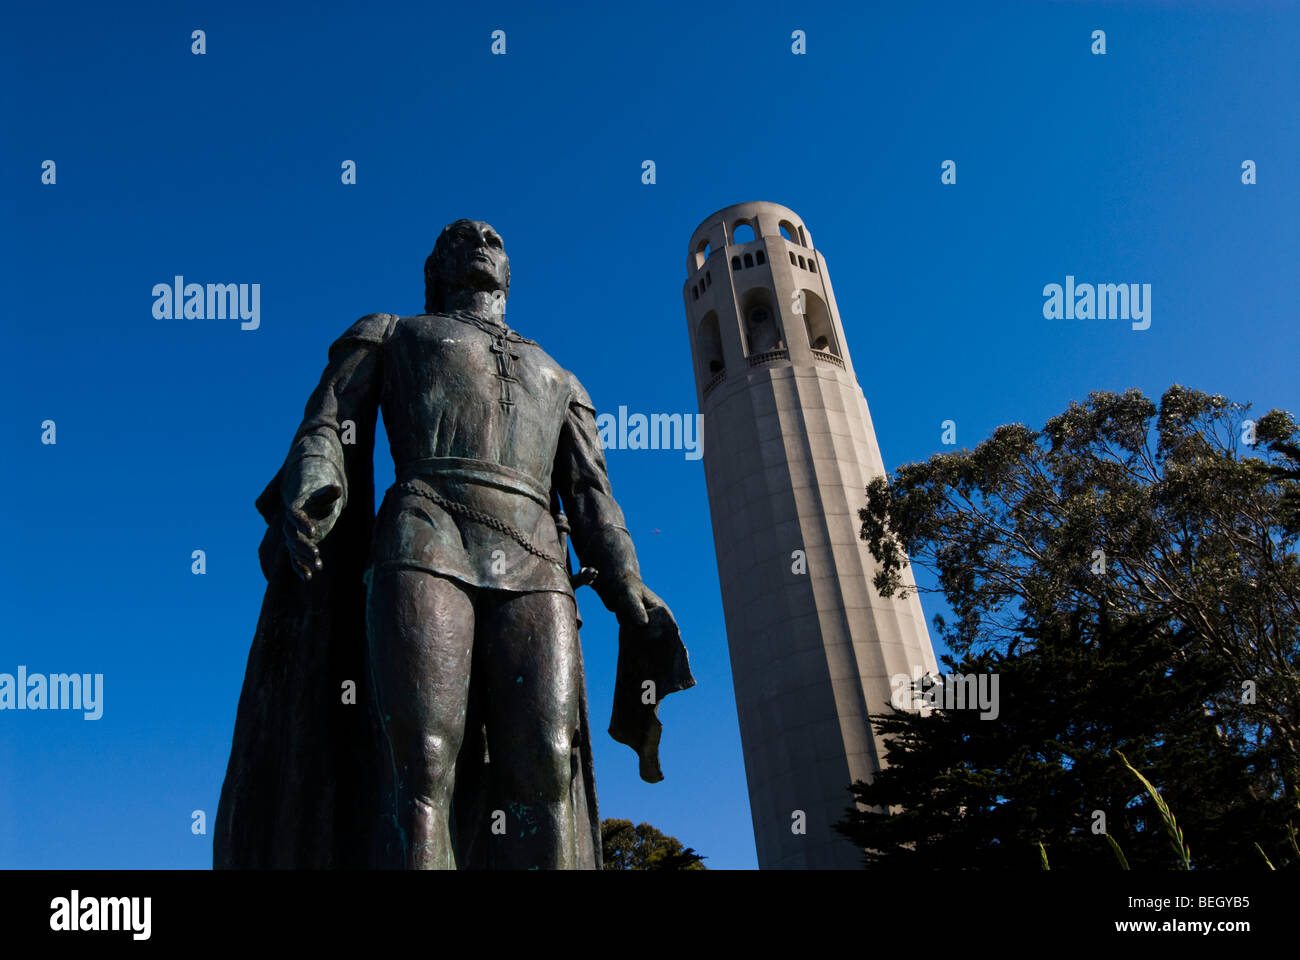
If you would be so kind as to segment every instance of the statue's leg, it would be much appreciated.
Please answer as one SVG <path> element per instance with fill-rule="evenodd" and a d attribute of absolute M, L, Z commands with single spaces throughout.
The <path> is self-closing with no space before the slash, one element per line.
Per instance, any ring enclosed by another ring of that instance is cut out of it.
<path fill-rule="evenodd" d="M 390 794 L 394 800 L 393 821 L 387 829 L 390 865 L 416 869 L 451 869 L 456 867 L 449 828 L 449 809 L 456 763 L 464 732 L 474 631 L 473 603 L 468 589 L 456 582 L 417 570 L 392 568 L 374 572 L 369 604 L 371 674 L 386 741 L 391 753 Z"/>
<path fill-rule="evenodd" d="M 481 605 L 478 633 L 480 656 L 475 665 L 487 687 L 487 736 L 495 795 L 505 806 L 507 832 L 494 846 L 498 866 L 508 868 L 576 869 L 576 830 L 587 826 L 575 824 L 571 797 L 572 751 L 578 732 L 579 686 L 583 681 L 573 598 L 556 592 L 509 594 L 504 600 Z"/>

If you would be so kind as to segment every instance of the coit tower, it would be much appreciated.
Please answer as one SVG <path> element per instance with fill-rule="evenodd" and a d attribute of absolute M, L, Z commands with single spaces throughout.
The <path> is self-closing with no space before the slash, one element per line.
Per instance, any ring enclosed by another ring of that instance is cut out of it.
<path fill-rule="evenodd" d="M 847 786 L 880 770 L 884 752 L 868 716 L 889 712 L 892 676 L 938 670 L 916 592 L 904 600 L 881 598 L 871 583 L 876 566 L 859 534 L 866 485 L 885 472 L 871 419 L 847 344 L 824 258 L 798 215 L 778 203 L 752 202 L 727 207 L 707 217 L 690 238 L 684 298 L 699 403 L 704 419 L 704 464 L 758 860 L 762 868 L 860 868 L 862 854 L 831 828 L 853 802 Z"/>

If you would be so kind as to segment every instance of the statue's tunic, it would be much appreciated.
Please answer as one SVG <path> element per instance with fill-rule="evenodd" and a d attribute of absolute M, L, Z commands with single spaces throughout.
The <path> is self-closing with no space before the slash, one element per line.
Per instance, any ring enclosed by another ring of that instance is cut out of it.
<path fill-rule="evenodd" d="M 572 592 L 553 510 L 558 496 L 572 526 L 574 548 L 581 563 L 598 568 L 597 593 L 619 576 L 640 575 L 623 514 L 613 498 L 590 399 L 578 381 L 532 341 L 491 320 L 459 314 L 400 317 L 376 313 L 361 319 L 331 347 L 329 364 L 309 403 L 287 461 L 319 456 L 330 463 L 346 498 L 343 446 L 347 422 L 373 424 L 376 410 L 381 409 L 397 476 L 376 517 L 372 556 L 375 569 L 402 567 L 423 570 L 477 587 L 515 591 Z"/>

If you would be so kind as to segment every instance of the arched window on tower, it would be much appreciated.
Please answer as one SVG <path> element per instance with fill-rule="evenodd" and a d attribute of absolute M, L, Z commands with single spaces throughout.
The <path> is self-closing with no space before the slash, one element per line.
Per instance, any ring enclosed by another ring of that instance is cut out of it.
<path fill-rule="evenodd" d="M 733 245 L 739 245 L 750 242 L 756 239 L 754 230 L 751 224 L 747 221 L 739 221 L 734 224 L 732 229 Z"/>
<path fill-rule="evenodd" d="M 750 253 L 744 253 L 744 264 L 746 268 L 753 267 L 754 265 L 753 258 Z"/>
<path fill-rule="evenodd" d="M 702 240 L 697 247 L 695 258 L 695 264 L 697 270 L 703 266 L 711 252 L 711 246 L 708 240 Z"/>
<path fill-rule="evenodd" d="M 724 369 L 723 354 L 717 312 L 709 311 L 702 319 L 699 325 L 697 339 L 697 351 L 703 368 L 702 375 L 706 383 Z"/>
<path fill-rule="evenodd" d="M 765 253 L 761 250 L 756 250 L 755 253 L 755 260 L 758 265 L 763 265 L 765 262 Z"/>
<path fill-rule="evenodd" d="M 813 350 L 831 354 L 837 357 L 841 355 L 828 308 L 819 295 L 810 290 L 804 289 L 802 293 L 804 320 L 809 343 Z"/>
<path fill-rule="evenodd" d="M 759 287 L 748 290 L 742 300 L 742 313 L 749 357 L 785 347 L 785 342 L 778 315 L 773 308 L 771 294 L 766 288 Z"/>
<path fill-rule="evenodd" d="M 739 271 L 741 268 L 741 262 L 739 256 L 733 256 L 731 262 L 733 271 Z"/>
<path fill-rule="evenodd" d="M 793 224 L 788 221 L 780 221 L 779 228 L 782 237 L 792 243 L 799 243 L 797 236 L 797 229 Z"/>

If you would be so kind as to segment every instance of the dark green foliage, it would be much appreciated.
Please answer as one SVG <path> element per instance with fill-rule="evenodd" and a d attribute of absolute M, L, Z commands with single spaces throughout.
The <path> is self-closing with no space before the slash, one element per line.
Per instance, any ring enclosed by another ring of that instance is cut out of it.
<path fill-rule="evenodd" d="M 1276 867 L 1298 863 L 1286 825 L 1299 819 L 1296 709 L 1300 706 L 1300 562 L 1297 558 L 1300 446 L 1293 419 L 1276 411 L 1258 419 L 1254 456 L 1239 452 L 1244 406 L 1174 386 L 1157 406 L 1138 392 L 1092 395 L 1035 432 L 1018 425 L 1002 427 L 974 450 L 938 455 L 870 485 L 861 533 L 881 567 L 874 583 L 886 595 L 901 591 L 906 556 L 934 570 L 957 622 L 935 624 L 961 662 L 946 661 L 953 673 L 998 672 L 1001 714 L 993 721 L 963 710 L 879 717 L 878 729 L 890 735 L 886 770 L 854 792 L 861 803 L 896 814 L 850 812 L 843 829 L 876 862 L 918 867 L 1038 868 L 1040 841 L 1050 852 L 1052 869 L 1117 869 L 1114 851 L 1093 829 L 1097 810 L 1135 869 L 1178 865 L 1154 803 L 1111 751 L 1121 750 L 1156 786 L 1177 817 L 1197 867 L 1261 867 L 1257 841 Z"/>
<path fill-rule="evenodd" d="M 630 820 L 606 819 L 601 822 L 603 865 L 606 870 L 704 870 L 703 857 L 695 853 L 692 848 L 684 847 L 677 838 L 666 835 L 647 823 L 642 823 L 634 827 Z"/>

